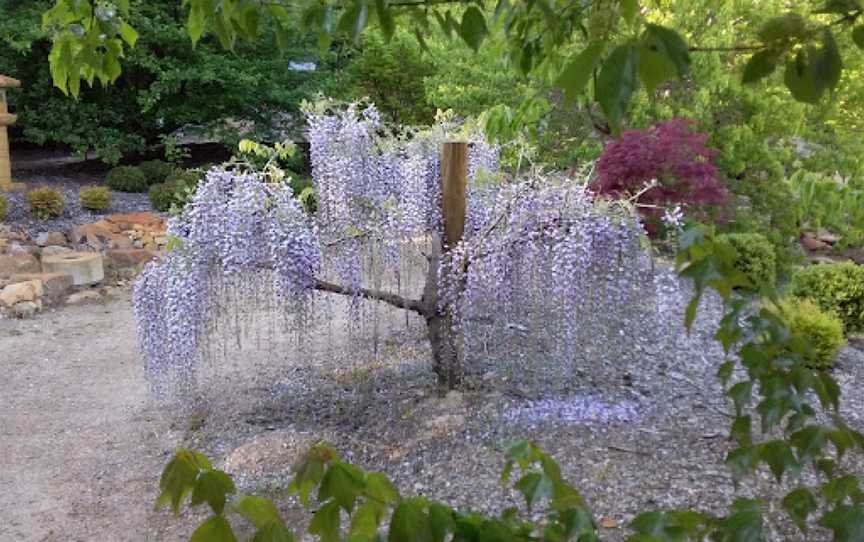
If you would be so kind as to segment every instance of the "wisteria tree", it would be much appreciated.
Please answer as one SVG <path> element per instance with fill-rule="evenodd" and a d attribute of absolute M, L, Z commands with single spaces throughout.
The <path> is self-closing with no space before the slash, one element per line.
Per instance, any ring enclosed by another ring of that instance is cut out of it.
<path fill-rule="evenodd" d="M 644 280 L 648 262 L 641 248 L 642 228 L 632 214 L 614 206 L 598 207 L 583 183 L 567 180 L 552 182 L 483 182 L 496 175 L 497 149 L 469 131 L 462 143 L 447 142 L 457 128 L 447 119 L 432 129 L 389 136 L 374 107 L 344 107 L 323 106 L 308 112 L 312 166 L 319 207 L 313 216 L 305 212 L 287 184 L 267 182 L 255 173 L 223 169 L 211 170 L 183 214 L 169 225 L 175 248 L 162 261 L 150 265 L 137 281 L 134 298 L 142 347 L 148 371 L 157 384 L 175 374 L 192 383 L 197 362 L 209 355 L 210 338 L 227 330 L 213 324 L 224 299 L 241 297 L 246 303 L 261 303 L 290 327 L 302 331 L 312 314 L 332 309 L 333 295 L 347 297 L 348 321 L 356 321 L 362 302 L 370 301 L 418 314 L 425 322 L 438 384 L 449 389 L 460 385 L 464 366 L 493 328 L 540 299 L 546 326 L 555 330 L 559 353 L 566 357 L 579 347 L 573 337 L 611 296 L 630 296 L 632 282 Z M 417 252 L 423 253 L 424 265 L 417 266 Z"/>

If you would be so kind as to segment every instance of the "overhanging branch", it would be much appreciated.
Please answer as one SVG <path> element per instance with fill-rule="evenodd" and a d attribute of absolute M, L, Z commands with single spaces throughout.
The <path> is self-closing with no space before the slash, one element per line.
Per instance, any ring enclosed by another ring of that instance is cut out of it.
<path fill-rule="evenodd" d="M 426 316 L 426 309 L 419 300 L 409 299 L 393 293 L 384 291 L 361 288 L 356 291 L 337 284 L 317 279 L 313 288 L 316 290 L 350 296 L 356 295 L 366 299 L 383 302 L 399 308 L 416 312 L 421 315 Z"/>

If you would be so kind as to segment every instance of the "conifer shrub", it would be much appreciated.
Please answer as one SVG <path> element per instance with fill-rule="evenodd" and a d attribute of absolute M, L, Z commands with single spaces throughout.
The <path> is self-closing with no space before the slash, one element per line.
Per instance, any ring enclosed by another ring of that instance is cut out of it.
<path fill-rule="evenodd" d="M 151 160 L 140 163 L 138 167 L 144 175 L 147 181 L 148 185 L 163 183 L 171 176 L 174 171 L 174 167 L 170 164 L 161 160 Z"/>
<path fill-rule="evenodd" d="M 147 191 L 148 187 L 148 183 L 147 178 L 140 168 L 129 166 L 120 166 L 111 170 L 108 174 L 106 181 L 108 187 L 115 191 L 135 193 L 142 193 Z"/>
<path fill-rule="evenodd" d="M 80 202 L 82 208 L 92 211 L 105 211 L 110 207 L 111 201 L 111 194 L 107 187 L 101 186 L 91 186 L 82 188 L 79 193 Z"/>
<path fill-rule="evenodd" d="M 802 343 L 802 350 L 805 363 L 813 369 L 827 369 L 832 366 L 836 355 L 840 348 L 845 344 L 842 320 L 831 312 L 823 310 L 811 300 L 793 298 L 780 303 L 787 320 L 790 331 L 795 338 Z"/>
<path fill-rule="evenodd" d="M 48 187 L 44 187 L 30 191 L 27 195 L 27 200 L 31 211 L 34 216 L 42 220 L 54 219 L 62 215 L 65 205 L 64 197 L 58 190 Z"/>
<path fill-rule="evenodd" d="M 157 211 L 164 212 L 169 212 L 175 200 L 175 195 L 177 191 L 177 184 L 174 182 L 165 182 L 152 185 L 149 189 L 148 195 L 152 205 Z"/>
<path fill-rule="evenodd" d="M 8 205 L 6 198 L 0 193 L 0 222 L 5 221 L 6 217 Z"/>
<path fill-rule="evenodd" d="M 794 297 L 810 299 L 826 311 L 834 312 L 843 322 L 846 332 L 864 332 L 864 267 L 851 262 L 813 265 L 800 270 L 791 278 L 790 293 Z"/>
<path fill-rule="evenodd" d="M 756 233 L 732 233 L 719 236 L 718 241 L 731 247 L 735 253 L 734 267 L 745 274 L 752 284 L 751 288 L 756 291 L 765 286 L 773 288 L 776 282 L 777 264 L 777 258 L 774 246 L 764 235 Z"/>

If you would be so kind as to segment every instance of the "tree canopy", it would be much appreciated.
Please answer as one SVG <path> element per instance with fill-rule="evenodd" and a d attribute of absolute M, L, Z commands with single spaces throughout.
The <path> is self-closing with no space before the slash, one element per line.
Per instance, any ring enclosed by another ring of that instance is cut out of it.
<path fill-rule="evenodd" d="M 637 88 L 643 87 L 652 95 L 663 82 L 688 74 L 694 52 L 727 51 L 748 55 L 740 79 L 749 85 L 781 71 L 784 84 L 798 102 L 816 103 L 839 86 L 849 42 L 864 49 L 863 7 L 858 0 L 824 0 L 801 3 L 788 12 L 778 2 L 776 11 L 740 36 L 748 41 L 702 44 L 698 32 L 687 33 L 664 24 L 664 14 L 672 13 L 670 2 L 660 2 L 661 9 L 651 9 L 638 0 L 598 0 L 591 2 L 540 0 L 485 2 L 481 0 L 335 0 L 331 1 L 309 0 L 177 0 L 185 15 L 186 29 L 194 45 L 207 35 L 214 35 L 225 49 L 236 49 L 242 42 L 257 41 L 266 30 L 271 28 L 279 45 L 286 48 L 298 27 L 315 37 L 323 50 L 341 35 L 357 40 L 368 27 L 377 27 L 386 40 L 392 38 L 398 26 L 411 32 L 425 49 L 433 32 L 455 37 L 478 51 L 495 31 L 503 32 L 510 61 L 524 74 L 537 74 L 562 89 L 570 100 L 580 96 L 590 87 L 612 130 L 616 132 Z M 123 73 L 122 63 L 146 30 L 135 26 L 129 15 L 135 0 L 58 0 L 43 16 L 43 27 L 51 34 L 53 43 L 49 58 L 54 85 L 72 95 L 80 94 L 81 82 L 111 84 Z M 740 8 L 745 19 L 748 10 Z M 697 19 L 699 11 L 690 12 Z"/>

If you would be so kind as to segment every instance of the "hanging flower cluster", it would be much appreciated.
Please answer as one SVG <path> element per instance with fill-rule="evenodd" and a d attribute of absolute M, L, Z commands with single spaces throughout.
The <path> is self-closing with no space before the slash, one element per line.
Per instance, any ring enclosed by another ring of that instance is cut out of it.
<path fill-rule="evenodd" d="M 427 273 L 418 262 L 416 241 L 442 234 L 440 171 L 440 149 L 447 132 L 442 128 L 387 137 L 375 108 L 352 107 L 308 113 L 308 136 L 318 208 L 313 215 L 306 214 L 286 183 L 269 183 L 257 175 L 216 169 L 210 172 L 182 214 L 168 225 L 177 248 L 147 267 L 135 285 L 134 302 L 146 370 L 157 389 L 165 384 L 194 384 L 196 364 L 210 356 L 214 337 L 239 336 L 255 324 L 252 310 L 262 308 L 277 315 L 287 327 L 303 332 L 307 320 L 323 310 L 332 321 L 330 294 L 350 295 L 348 331 L 361 331 L 371 313 L 372 328 L 378 330 L 378 302 L 370 314 L 361 299 L 370 297 L 425 314 L 430 308 L 419 300 Z M 497 150 L 475 135 L 469 148 L 469 193 L 464 239 L 445 253 L 437 286 L 438 311 L 449 313 L 459 335 L 459 348 L 467 359 L 479 354 L 485 341 L 503 330 L 520 330 L 539 325 L 555 336 L 555 355 L 570 359 L 580 346 L 580 337 L 594 326 L 610 326 L 609 306 L 626 304 L 642 292 L 651 265 L 640 246 L 643 229 L 633 214 L 596 206 L 594 194 L 578 181 L 505 183 L 489 181 L 497 166 Z M 240 307 L 244 316 L 225 322 L 224 312 Z M 412 273 L 423 277 L 419 283 L 410 278 Z"/>

